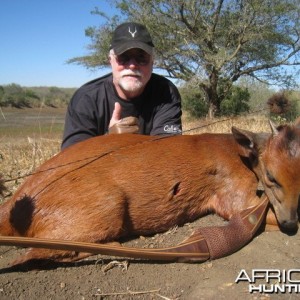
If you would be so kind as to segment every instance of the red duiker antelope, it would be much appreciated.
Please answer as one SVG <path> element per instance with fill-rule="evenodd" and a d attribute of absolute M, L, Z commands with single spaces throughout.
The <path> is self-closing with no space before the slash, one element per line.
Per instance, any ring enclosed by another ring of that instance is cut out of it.
<path fill-rule="evenodd" d="M 67 148 L 46 162 L 29 177 L 12 197 L 0 207 L 0 234 L 7 236 L 18 236 L 103 243 L 115 241 L 123 237 L 152 234 L 165 231 L 175 225 L 182 225 L 210 212 L 214 212 L 225 219 L 230 219 L 233 214 L 260 203 L 258 186 L 262 187 L 271 203 L 267 216 L 267 224 L 290 230 L 296 229 L 298 225 L 297 207 L 300 190 L 300 127 L 299 122 L 294 126 L 282 126 L 277 129 L 273 127 L 273 134 L 262 133 L 258 134 L 236 128 L 232 128 L 232 134 L 208 134 L 167 137 L 158 137 L 127 134 L 121 135 L 109 135 L 92 138 Z M 82 258 L 86 255 L 75 252 L 35 249 L 30 248 L 16 263 L 21 263 L 33 259 L 52 259 L 58 261 L 72 261 Z"/>

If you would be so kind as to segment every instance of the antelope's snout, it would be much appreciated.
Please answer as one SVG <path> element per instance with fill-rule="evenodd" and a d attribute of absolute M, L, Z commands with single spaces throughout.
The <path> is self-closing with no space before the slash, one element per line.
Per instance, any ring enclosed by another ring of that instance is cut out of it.
<path fill-rule="evenodd" d="M 283 229 L 288 231 L 292 231 L 297 230 L 298 226 L 298 217 L 297 208 L 295 207 L 288 208 L 283 205 L 278 204 L 274 206 L 278 222 L 282 228 Z"/>
<path fill-rule="evenodd" d="M 296 219 L 283 220 L 280 224 L 283 229 L 288 230 L 296 230 L 298 227 L 298 218 L 294 218 Z"/>

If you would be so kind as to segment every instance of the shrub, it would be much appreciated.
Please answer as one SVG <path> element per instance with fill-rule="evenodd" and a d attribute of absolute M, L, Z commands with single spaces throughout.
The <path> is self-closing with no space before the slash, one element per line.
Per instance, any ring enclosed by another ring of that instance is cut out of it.
<path fill-rule="evenodd" d="M 233 86 L 230 92 L 226 97 L 221 103 L 220 108 L 220 114 L 223 115 L 238 115 L 245 112 L 248 112 L 250 108 L 248 103 L 250 98 L 250 94 L 247 88 L 242 88 L 237 86 Z"/>

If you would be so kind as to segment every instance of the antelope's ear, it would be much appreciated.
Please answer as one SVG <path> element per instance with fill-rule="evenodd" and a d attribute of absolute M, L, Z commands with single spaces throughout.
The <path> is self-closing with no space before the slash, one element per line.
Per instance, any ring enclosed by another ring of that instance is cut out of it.
<path fill-rule="evenodd" d="M 269 136 L 269 134 L 261 133 L 254 133 L 250 131 L 244 130 L 234 127 L 232 127 L 232 132 L 233 136 L 236 141 L 241 147 L 243 150 L 243 155 L 248 157 L 250 156 L 254 157 L 252 156 L 258 157 L 259 152 L 264 148 L 267 140 Z"/>

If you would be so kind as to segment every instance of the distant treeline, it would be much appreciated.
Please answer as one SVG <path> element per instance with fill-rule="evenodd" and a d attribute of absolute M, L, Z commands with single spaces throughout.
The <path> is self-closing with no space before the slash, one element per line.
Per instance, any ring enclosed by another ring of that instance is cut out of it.
<path fill-rule="evenodd" d="M 65 107 L 74 93 L 77 88 L 69 88 L 47 87 L 22 87 L 17 84 L 13 83 L 8 85 L 0 85 L 0 107 L 14 107 L 18 108 L 47 106 L 54 107 Z"/>
<path fill-rule="evenodd" d="M 300 91 L 283 91 L 276 93 L 264 85 L 260 84 L 251 84 L 243 86 L 234 86 L 232 90 L 220 105 L 220 111 L 218 116 L 228 116 L 239 115 L 244 113 L 253 112 L 269 113 L 271 117 L 285 121 L 293 120 L 300 115 Z M 44 106 L 60 108 L 66 107 L 76 90 L 76 88 L 40 87 L 22 87 L 17 84 L 13 83 L 8 85 L 0 85 L 0 107 L 32 108 Z M 208 115 L 208 105 L 205 98 L 197 86 L 187 83 L 179 87 L 179 89 L 182 99 L 182 109 L 192 118 L 199 119 Z"/>

